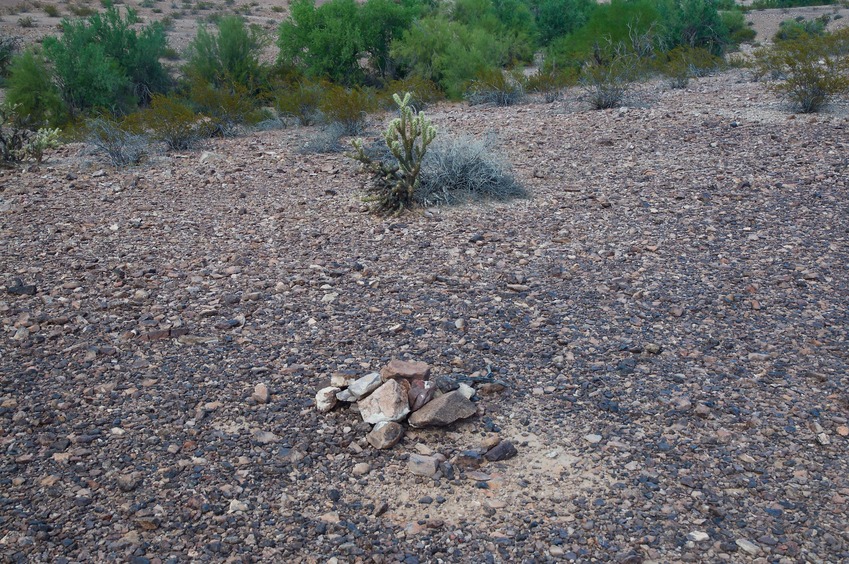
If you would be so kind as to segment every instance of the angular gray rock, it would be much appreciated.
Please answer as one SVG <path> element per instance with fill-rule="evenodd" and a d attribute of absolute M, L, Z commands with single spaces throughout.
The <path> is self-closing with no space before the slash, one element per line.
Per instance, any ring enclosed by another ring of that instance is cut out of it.
<path fill-rule="evenodd" d="M 362 399 L 358 403 L 361 415 L 364 421 L 371 424 L 375 424 L 386 421 L 401 421 L 410 413 L 407 394 L 407 386 L 402 384 L 395 380 L 389 380 L 376 389 L 372 394 Z"/>
<path fill-rule="evenodd" d="M 416 454 L 411 454 L 408 461 L 408 470 L 413 474 L 426 477 L 433 477 L 439 469 L 439 461 L 436 457 Z"/>
<path fill-rule="evenodd" d="M 381 385 L 382 381 L 380 373 L 375 372 L 364 376 L 356 380 L 348 386 L 348 391 L 357 399 L 358 399 L 370 393 L 376 389 Z"/>
<path fill-rule="evenodd" d="M 431 401 L 410 416 L 409 421 L 410 425 L 415 427 L 438 426 L 448 425 L 458 420 L 466 418 L 475 414 L 477 410 L 476 406 L 458 390 L 443 395 Z"/>

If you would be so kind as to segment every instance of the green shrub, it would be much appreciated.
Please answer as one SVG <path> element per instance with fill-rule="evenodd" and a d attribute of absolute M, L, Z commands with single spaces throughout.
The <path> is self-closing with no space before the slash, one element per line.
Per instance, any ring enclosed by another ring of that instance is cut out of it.
<path fill-rule="evenodd" d="M 525 78 L 520 71 L 508 73 L 498 69 L 490 69 L 481 73 L 470 83 L 465 95 L 466 99 L 470 105 L 487 104 L 493 104 L 497 106 L 510 106 L 521 102 L 525 96 Z"/>
<path fill-rule="evenodd" d="M 22 28 L 32 28 L 36 27 L 35 21 L 31 16 L 26 16 L 18 19 L 18 25 Z"/>
<path fill-rule="evenodd" d="M 7 83 L 6 101 L 9 106 L 15 108 L 15 112 L 18 116 L 37 127 L 49 124 L 56 125 L 64 123 L 67 113 L 58 89 L 53 82 L 46 62 L 41 52 L 34 49 L 28 49 L 13 61 Z"/>
<path fill-rule="evenodd" d="M 825 34 L 826 30 L 826 26 L 831 18 L 827 15 L 811 20 L 806 20 L 802 17 L 782 21 L 779 25 L 779 29 L 773 37 L 774 42 L 778 42 L 792 40 L 800 40 L 810 36 L 821 36 Z"/>
<path fill-rule="evenodd" d="M 355 140 L 353 144 L 355 151 L 350 157 L 362 163 L 367 171 L 372 174 L 372 182 L 369 188 L 372 211 L 379 214 L 401 214 L 413 205 L 413 196 L 420 185 L 419 174 L 428 147 L 436 135 L 436 130 L 422 112 L 417 112 L 410 106 L 411 96 L 408 92 L 402 99 L 397 93 L 393 98 L 398 106 L 399 116 L 391 122 L 384 134 L 384 140 L 395 161 L 391 164 L 380 160 L 374 160 L 365 151 L 362 140 Z"/>
<path fill-rule="evenodd" d="M 362 49 L 368 56 L 370 69 L 382 79 L 395 77 L 397 71 L 395 62 L 390 55 L 390 47 L 393 40 L 399 38 L 421 12 L 421 7 L 413 3 L 403 3 L 392 0 L 366 0 L 359 10 L 359 18 L 360 34 L 362 41 Z"/>
<path fill-rule="evenodd" d="M 569 35 L 553 41 L 548 50 L 545 61 L 545 69 L 578 67 L 585 61 L 598 56 L 608 45 L 628 46 L 637 43 L 638 49 L 645 50 L 646 39 L 652 43 L 660 42 L 658 23 L 662 20 L 657 3 L 646 0 L 629 1 L 625 0 L 613 0 L 608 4 L 601 4 L 592 11 L 587 24 Z"/>
<path fill-rule="evenodd" d="M 537 14 L 536 19 L 540 45 L 547 46 L 555 40 L 574 32 L 584 26 L 588 21 L 597 4 L 594 0 L 541 0 L 536 7 Z"/>
<path fill-rule="evenodd" d="M 148 137 L 123 123 L 111 117 L 92 118 L 86 121 L 87 143 L 95 152 L 103 155 L 111 165 L 119 168 L 140 163 L 149 152 L 150 144 Z"/>
<path fill-rule="evenodd" d="M 680 45 L 703 49 L 715 55 L 721 55 L 730 41 L 728 29 L 720 15 L 715 0 L 673 0 L 671 12 L 662 8 L 670 4 L 660 4 L 662 17 L 665 24 L 665 47 L 670 48 Z"/>
<path fill-rule="evenodd" d="M 217 87 L 240 85 L 252 92 L 256 91 L 265 80 L 267 73 L 260 61 L 261 52 L 264 46 L 264 41 L 258 29 L 246 25 L 243 18 L 236 16 L 228 16 L 220 19 L 217 25 L 217 34 L 210 33 L 205 26 L 200 26 L 188 49 L 185 72 L 201 78 Z"/>
<path fill-rule="evenodd" d="M 508 61 L 508 54 L 505 48 L 496 37 L 480 28 L 473 28 L 457 22 L 450 21 L 442 17 L 428 17 L 414 23 L 411 28 L 405 31 L 402 38 L 393 42 L 391 53 L 412 75 L 438 83 L 450 99 L 461 99 L 468 82 L 487 69 L 502 67 Z"/>
<path fill-rule="evenodd" d="M 301 125 L 307 126 L 319 122 L 321 115 L 319 108 L 324 92 L 325 85 L 307 79 L 303 79 L 291 85 L 285 85 L 277 92 L 274 102 L 275 109 L 280 116 L 295 119 Z"/>
<path fill-rule="evenodd" d="M 756 33 L 747 23 L 744 15 L 742 11 L 738 9 L 720 11 L 722 22 L 728 31 L 729 37 L 729 42 L 734 45 L 739 45 L 743 43 L 749 43 L 754 40 Z"/>
<path fill-rule="evenodd" d="M 454 205 L 472 201 L 492 200 L 499 201 L 528 197 L 526 191 L 512 174 L 509 165 L 493 151 L 491 142 L 461 137 L 439 138 L 433 143 L 423 160 L 419 186 L 414 195 L 414 201 L 423 206 L 446 205 Z"/>
<path fill-rule="evenodd" d="M 831 98 L 849 92 L 849 30 L 842 30 L 833 34 L 817 37 L 806 36 L 798 40 L 788 40 L 777 43 L 770 49 L 762 49 L 756 53 L 756 61 L 758 72 L 766 76 L 778 77 L 779 81 L 771 86 L 772 89 L 788 98 L 801 113 L 811 113 L 819 111 Z"/>
<path fill-rule="evenodd" d="M 290 6 L 290 17 L 280 25 L 278 44 L 279 50 L 279 62 L 301 69 L 308 76 L 315 79 L 327 78 L 337 84 L 350 85 L 359 82 L 362 77 L 359 61 L 364 49 L 364 40 L 359 23 L 358 4 L 353 0 L 333 0 L 316 8 L 314 0 L 295 0 Z"/>
<path fill-rule="evenodd" d="M 366 115 L 378 109 L 378 100 L 373 90 L 361 87 L 346 88 L 338 85 L 331 85 L 326 88 L 319 105 L 319 109 L 327 123 L 337 123 L 341 125 L 347 135 L 359 135 L 364 128 Z"/>
<path fill-rule="evenodd" d="M 171 80 L 159 61 L 166 44 L 164 32 L 160 24 L 144 26 L 137 30 L 139 22 L 136 12 L 128 9 L 124 18 L 116 8 L 111 8 L 102 14 L 94 14 L 87 20 L 62 20 L 61 25 L 63 32 L 61 38 L 47 37 L 43 43 L 46 56 L 52 62 L 63 99 L 73 112 L 97 108 L 107 108 L 113 111 L 125 111 L 137 103 L 146 103 L 154 93 L 165 92 Z"/>
<path fill-rule="evenodd" d="M 61 15 L 59 9 L 56 5 L 52 4 L 48 4 L 44 6 L 44 11 L 47 16 L 52 17 L 58 17 Z"/>

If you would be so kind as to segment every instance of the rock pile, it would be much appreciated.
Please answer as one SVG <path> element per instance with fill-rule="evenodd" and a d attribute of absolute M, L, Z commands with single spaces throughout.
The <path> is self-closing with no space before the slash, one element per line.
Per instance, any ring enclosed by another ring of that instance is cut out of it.
<path fill-rule="evenodd" d="M 330 385 L 319 390 L 315 396 L 316 408 L 323 413 L 328 412 L 341 403 L 355 404 L 363 420 L 374 426 L 365 438 L 375 449 L 388 449 L 398 443 L 404 435 L 404 422 L 415 428 L 447 426 L 459 420 L 469 418 L 477 413 L 477 406 L 472 400 L 476 392 L 475 388 L 450 376 L 440 376 L 434 380 L 430 379 L 430 366 L 423 362 L 393 359 L 380 371 L 356 378 L 340 374 L 332 376 Z M 510 442 L 502 441 L 476 456 L 491 461 L 503 460 L 516 455 L 516 449 Z M 430 459 L 421 463 L 434 465 Z M 423 473 L 420 469 L 412 473 Z"/>

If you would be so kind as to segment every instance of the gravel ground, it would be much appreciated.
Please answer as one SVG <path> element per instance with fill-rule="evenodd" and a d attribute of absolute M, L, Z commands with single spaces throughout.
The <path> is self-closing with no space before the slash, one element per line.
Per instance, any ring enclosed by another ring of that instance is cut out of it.
<path fill-rule="evenodd" d="M 656 83 L 639 88 L 623 109 L 595 112 L 576 101 L 502 108 L 440 105 L 430 113 L 441 133 L 498 134 L 498 145 L 533 198 L 510 203 L 428 210 L 385 221 L 361 212 L 361 178 L 346 157 L 297 152 L 315 130 L 297 128 L 209 142 L 203 151 L 159 157 L 143 167 L 117 172 L 66 146 L 36 168 L 0 172 L 0 469 L 0 562 L 96 562 L 267 561 L 304 562 L 844 562 L 849 558 L 846 518 L 849 495 L 847 337 L 849 239 L 846 106 L 815 116 L 794 116 L 762 86 L 735 72 L 692 82 L 685 92 Z M 314 392 L 334 373 L 366 374 L 393 357 L 427 361 L 435 374 L 491 375 L 509 384 L 505 392 L 477 397 L 480 415 L 445 429 L 412 431 L 390 451 L 375 451 L 362 440 L 368 428 L 350 408 L 321 415 L 313 407 Z M 517 445 L 518 457 L 432 481 L 406 472 L 410 452 L 453 454 L 478 446 L 495 433 Z M 250 397 L 261 382 L 271 391 L 268 404 Z M 376 133 L 388 116 L 376 116 L 371 128 Z"/>

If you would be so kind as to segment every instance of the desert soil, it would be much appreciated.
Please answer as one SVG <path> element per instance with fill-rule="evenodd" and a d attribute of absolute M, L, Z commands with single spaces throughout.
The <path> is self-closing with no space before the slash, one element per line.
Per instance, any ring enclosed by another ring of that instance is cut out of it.
<path fill-rule="evenodd" d="M 849 559 L 846 513 L 849 496 L 849 342 L 848 107 L 836 104 L 818 116 L 797 116 L 744 71 L 730 71 L 671 91 L 662 81 L 642 85 L 620 110 L 592 111 L 571 91 L 562 102 L 501 108 L 444 104 L 429 112 L 441 134 L 495 135 L 497 148 L 533 197 L 523 201 L 422 210 L 389 220 L 362 213 L 362 178 L 347 157 L 300 153 L 315 128 L 291 128 L 208 142 L 199 151 L 159 156 L 136 168 L 113 170 L 75 145 L 56 150 L 41 164 L 0 174 L 0 446 L 0 560 L 8 562 L 177 562 L 184 561 L 381 562 L 840 562 Z M 445 429 L 412 431 L 390 451 L 375 451 L 362 440 L 368 428 L 350 408 L 319 415 L 312 406 L 314 393 L 335 371 L 361 375 L 382 367 L 392 356 L 427 361 L 438 374 L 491 374 L 510 385 L 502 394 L 478 397 L 479 415 Z M 413 452 L 455 453 L 476 447 L 493 432 L 517 445 L 518 456 L 448 480 L 409 475 L 405 459 Z M 259 382 L 271 389 L 267 405 L 250 398 Z M 36 286 L 34 296 L 5 291 L 16 282 Z M 376 134 L 390 117 L 377 115 L 369 127 Z M 364 461 L 371 471 L 356 477 L 351 468 Z"/>

